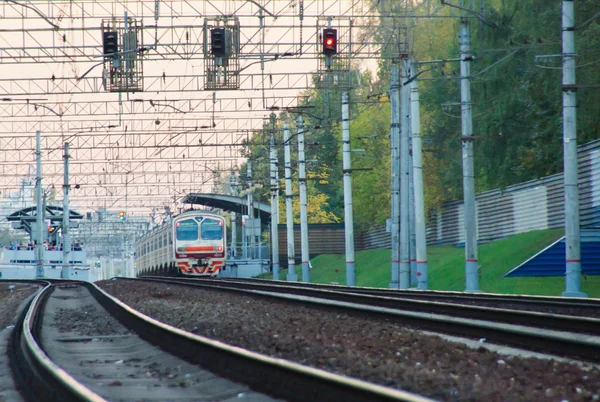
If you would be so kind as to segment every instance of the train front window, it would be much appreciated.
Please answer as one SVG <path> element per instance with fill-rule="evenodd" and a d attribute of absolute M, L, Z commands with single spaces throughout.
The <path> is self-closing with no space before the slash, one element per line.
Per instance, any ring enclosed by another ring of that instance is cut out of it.
<path fill-rule="evenodd" d="M 201 236 L 203 240 L 221 240 L 223 237 L 223 229 L 222 222 L 217 220 L 211 219 L 204 219 L 201 224 Z"/>
<path fill-rule="evenodd" d="M 198 239 L 198 225 L 192 218 L 187 220 L 179 221 L 176 225 L 176 239 L 182 241 L 192 241 Z"/>

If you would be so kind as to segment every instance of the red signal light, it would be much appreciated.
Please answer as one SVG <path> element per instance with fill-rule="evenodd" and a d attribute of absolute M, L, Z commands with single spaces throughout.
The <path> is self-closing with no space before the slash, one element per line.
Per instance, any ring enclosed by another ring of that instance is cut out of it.
<path fill-rule="evenodd" d="M 331 56 L 337 54 L 337 30 L 330 28 L 325 28 L 323 31 L 323 53 L 327 56 Z"/>

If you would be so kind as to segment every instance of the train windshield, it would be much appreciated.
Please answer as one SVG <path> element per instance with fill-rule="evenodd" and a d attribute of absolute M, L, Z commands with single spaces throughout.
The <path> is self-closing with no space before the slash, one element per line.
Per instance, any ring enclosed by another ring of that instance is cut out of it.
<path fill-rule="evenodd" d="M 221 240 L 223 237 L 223 229 L 222 222 L 217 220 L 211 219 L 205 219 L 201 224 L 201 236 L 203 240 Z"/>
<path fill-rule="evenodd" d="M 182 241 L 192 241 L 198 239 L 198 225 L 192 218 L 187 220 L 179 221 L 176 225 L 176 239 Z"/>

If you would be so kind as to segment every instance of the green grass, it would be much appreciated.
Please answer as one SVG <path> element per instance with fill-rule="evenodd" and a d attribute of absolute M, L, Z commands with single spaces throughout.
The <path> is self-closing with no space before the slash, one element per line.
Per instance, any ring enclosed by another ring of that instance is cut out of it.
<path fill-rule="evenodd" d="M 478 247 L 478 255 L 481 268 L 480 289 L 486 292 L 513 294 L 548 295 L 560 295 L 565 286 L 564 277 L 526 277 L 504 278 L 504 274 L 559 238 L 563 235 L 563 229 L 551 230 L 533 231 L 516 235 Z M 465 260 L 464 249 L 451 246 L 430 246 L 428 250 L 429 274 L 429 288 L 433 290 L 464 290 L 464 281 Z M 387 249 L 360 251 L 356 253 L 356 286 L 388 287 L 391 276 L 391 251 Z M 320 283 L 328 283 L 337 282 L 345 285 L 345 255 L 321 255 L 311 260 L 311 282 Z M 600 277 L 590 275 L 586 280 L 582 280 L 582 290 L 592 297 L 600 298 Z M 280 278 L 285 279 L 286 271 L 281 271 Z M 271 273 L 262 277 L 271 278 Z M 299 266 L 296 271 L 301 275 Z"/>

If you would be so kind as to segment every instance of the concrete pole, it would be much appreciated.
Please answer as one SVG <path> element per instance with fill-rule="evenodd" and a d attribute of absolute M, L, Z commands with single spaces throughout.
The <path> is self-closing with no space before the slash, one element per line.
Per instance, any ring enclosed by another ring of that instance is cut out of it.
<path fill-rule="evenodd" d="M 291 281 L 297 281 L 298 279 L 295 268 L 295 256 L 294 233 L 293 227 L 292 182 L 291 156 L 290 145 L 290 133 L 288 124 L 284 124 L 284 146 L 286 195 L 286 216 L 287 238 L 288 271 L 286 280 Z"/>
<path fill-rule="evenodd" d="M 407 99 L 408 119 L 408 147 L 409 157 L 408 162 L 409 200 L 408 204 L 409 220 L 409 253 L 410 275 L 410 287 L 413 287 L 417 285 L 416 245 L 415 230 L 415 206 L 414 188 L 413 165 L 413 152 L 412 133 L 411 100 L 410 98 L 411 88 L 408 84 L 402 83 L 403 86 L 406 86 L 405 91 L 408 92 Z M 414 73 L 413 70 L 413 63 L 412 59 L 409 59 L 407 76 L 412 77 Z"/>
<path fill-rule="evenodd" d="M 277 195 L 279 190 L 276 175 L 278 161 L 274 135 L 271 135 L 270 140 L 270 173 L 271 195 L 271 224 L 272 270 L 273 280 L 279 280 L 279 270 L 280 266 L 279 253 L 278 226 L 278 221 L 277 217 L 278 213 Z"/>
<path fill-rule="evenodd" d="M 562 50 L 563 70 L 562 91 L 563 95 L 564 177 L 565 205 L 565 230 L 566 262 L 565 291 L 561 294 L 566 297 L 588 297 L 581 290 L 580 222 L 579 207 L 577 153 L 576 120 L 576 77 L 575 73 L 576 63 L 575 59 L 574 0 L 563 0 L 562 5 Z"/>
<path fill-rule="evenodd" d="M 408 86 L 400 85 L 400 132 L 400 216 L 400 261 L 399 288 L 406 289 L 410 287 L 409 218 L 409 143 L 408 139 L 409 135 L 409 108 L 410 94 Z M 403 58 L 400 70 L 400 82 L 403 83 L 408 80 L 409 66 L 408 58 Z"/>
<path fill-rule="evenodd" d="M 247 196 L 248 210 L 248 217 L 252 220 L 251 223 L 250 234 L 248 235 L 249 241 L 249 245 L 247 255 L 247 257 L 252 259 L 255 258 L 254 247 L 255 247 L 254 224 L 253 219 L 254 219 L 253 196 L 253 192 L 252 188 L 253 184 L 252 179 L 252 164 L 250 160 L 248 160 L 247 165 L 247 178 L 248 192 Z"/>
<path fill-rule="evenodd" d="M 391 261 L 391 280 L 389 284 L 389 288 L 399 288 L 400 241 L 399 237 L 400 233 L 400 138 L 399 113 L 400 109 L 399 100 L 398 69 L 398 65 L 393 62 L 391 73 L 390 97 L 391 113 L 390 144 L 391 150 L 391 221 L 392 225 L 391 230 L 391 248 L 392 252 Z"/>
<path fill-rule="evenodd" d="M 353 219 L 352 189 L 351 172 L 351 156 L 350 141 L 349 118 L 349 112 L 348 91 L 342 92 L 342 145 L 343 167 L 344 210 L 345 222 L 345 238 L 346 260 L 346 286 L 355 286 L 356 282 L 354 242 Z"/>
<path fill-rule="evenodd" d="M 63 157 L 64 161 L 64 173 L 63 196 L 63 209 L 62 232 L 62 238 L 63 260 L 61 277 L 67 280 L 70 276 L 70 267 L 71 241 L 69 233 L 70 218 L 69 205 L 69 157 L 70 159 L 69 150 L 69 143 L 64 143 L 64 153 Z"/>
<path fill-rule="evenodd" d="M 297 120 L 298 134 L 298 166 L 299 186 L 300 208 L 301 238 L 302 270 L 302 282 L 310 282 L 309 250 L 308 231 L 307 200 L 306 162 L 305 159 L 305 146 L 303 122 L 302 115 L 298 114 Z"/>
<path fill-rule="evenodd" d="M 479 292 L 479 278 L 477 252 L 477 242 L 476 209 L 474 183 L 473 144 L 471 99 L 470 86 L 470 63 L 472 59 L 470 55 L 470 36 L 468 22 L 468 18 L 462 17 L 460 24 L 460 59 L 461 87 L 461 110 L 463 178 L 464 217 L 465 233 L 466 284 L 466 292 Z"/>
<path fill-rule="evenodd" d="M 36 182 L 36 237 L 36 278 L 44 278 L 44 265 L 43 267 L 44 250 L 43 246 L 44 238 L 44 224 L 45 206 L 42 201 L 42 176 L 41 153 L 41 134 L 39 130 L 36 133 L 36 165 L 37 169 Z"/>
<path fill-rule="evenodd" d="M 235 211 L 230 212 L 231 228 L 231 252 L 230 254 L 232 259 L 235 259 L 236 254 L 237 232 L 237 215 Z M 235 172 L 232 172 L 230 179 L 230 192 L 232 196 L 237 196 L 237 181 L 236 177 Z"/>
<path fill-rule="evenodd" d="M 411 122 L 413 145 L 413 170 L 415 218 L 416 261 L 417 267 L 417 285 L 418 289 L 428 289 L 428 270 L 427 255 L 426 232 L 424 205 L 423 174 L 422 149 L 422 141 L 420 131 L 420 116 L 419 99 L 418 82 L 416 78 L 411 83 Z M 413 76 L 417 73 L 416 63 L 413 63 L 413 67 L 411 71 Z"/>

